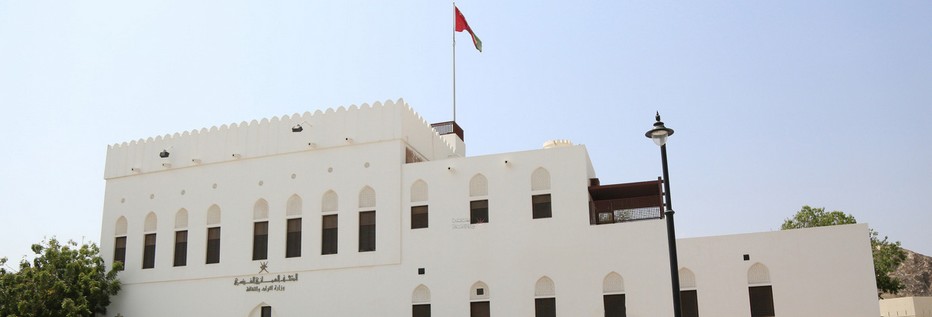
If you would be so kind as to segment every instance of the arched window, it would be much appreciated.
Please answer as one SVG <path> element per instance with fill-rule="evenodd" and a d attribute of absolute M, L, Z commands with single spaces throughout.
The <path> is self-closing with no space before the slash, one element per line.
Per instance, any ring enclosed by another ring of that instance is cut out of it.
<path fill-rule="evenodd" d="M 470 289 L 470 316 L 481 316 L 485 317 L 490 316 L 490 294 L 488 286 L 480 281 L 473 284 Z"/>
<path fill-rule="evenodd" d="M 268 202 L 263 199 L 258 199 L 254 205 L 254 227 L 252 260 L 265 260 L 268 256 L 268 215 L 269 209 Z"/>
<path fill-rule="evenodd" d="M 268 304 L 263 302 L 264 303 L 262 303 L 258 305 L 250 312 L 249 317 L 272 317 L 278 315 L 273 313 L 272 307 Z"/>
<path fill-rule="evenodd" d="M 681 315 L 684 317 L 699 317 L 698 302 L 698 296 L 696 282 L 694 273 L 687 268 L 680 268 L 679 273 L 680 296 L 681 302 Z"/>
<path fill-rule="evenodd" d="M 555 300 L 555 286 L 553 281 L 545 276 L 537 280 L 535 287 L 535 317 L 556 317 Z"/>
<path fill-rule="evenodd" d="M 411 187 L 411 229 L 429 228 L 429 222 L 428 189 L 427 183 L 422 180 L 417 180 Z"/>
<path fill-rule="evenodd" d="M 338 200 L 338 196 L 333 190 L 329 190 L 323 194 L 321 208 L 322 214 L 322 236 L 321 255 L 334 254 L 338 252 Z"/>
<path fill-rule="evenodd" d="M 126 218 L 124 216 L 120 216 L 116 221 L 115 226 L 115 231 L 114 252 L 113 263 L 119 262 L 123 264 L 123 267 L 125 267 L 125 263 L 127 231 L 127 227 L 128 227 Z"/>
<path fill-rule="evenodd" d="M 425 285 L 421 284 L 415 288 L 412 294 L 412 317 L 430 317 L 431 313 L 430 306 L 430 291 Z"/>
<path fill-rule="evenodd" d="M 535 169 L 531 176 L 531 187 L 532 195 L 531 199 L 532 203 L 532 219 L 548 218 L 552 217 L 550 178 L 550 175 L 548 171 L 542 167 Z"/>
<path fill-rule="evenodd" d="M 286 206 L 286 258 L 297 257 L 301 257 L 302 227 L 302 210 L 303 202 L 300 196 L 294 193 L 288 200 Z"/>
<path fill-rule="evenodd" d="M 606 317 L 622 317 L 626 316 L 625 295 L 624 280 L 621 275 L 615 272 L 610 272 L 603 280 L 603 305 Z"/>
<path fill-rule="evenodd" d="M 469 189 L 470 193 L 470 224 L 480 224 L 489 222 L 489 211 L 488 190 L 488 182 L 485 176 L 481 174 L 476 174 L 470 181 Z"/>
<path fill-rule="evenodd" d="M 219 263 L 221 254 L 220 250 L 221 242 L 221 208 L 215 204 L 209 207 L 207 213 L 207 230 L 206 263 L 208 264 Z"/>
<path fill-rule="evenodd" d="M 749 268 L 747 273 L 749 288 L 749 304 L 752 317 L 766 317 L 775 316 L 774 302 L 770 275 L 769 270 L 766 266 L 760 263 L 756 263 Z"/>
<path fill-rule="evenodd" d="M 156 248 L 157 215 L 153 212 L 149 212 L 145 218 L 144 227 L 144 242 L 143 263 L 142 268 L 147 269 L 154 268 L 155 264 Z"/>
<path fill-rule="evenodd" d="M 371 187 L 366 186 L 359 192 L 359 204 L 358 249 L 359 252 L 368 252 L 376 250 L 376 193 Z"/>
<path fill-rule="evenodd" d="M 173 266 L 177 267 L 186 265 L 187 254 L 188 222 L 188 211 L 182 207 L 175 215 L 175 240 L 174 249 Z"/>

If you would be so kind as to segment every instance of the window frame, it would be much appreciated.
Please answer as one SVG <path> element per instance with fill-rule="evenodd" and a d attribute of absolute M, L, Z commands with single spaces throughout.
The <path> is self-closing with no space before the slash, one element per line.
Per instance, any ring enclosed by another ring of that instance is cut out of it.
<path fill-rule="evenodd" d="M 301 217 L 286 219 L 286 236 L 285 257 L 290 258 L 301 257 L 303 222 Z"/>
<path fill-rule="evenodd" d="M 188 230 L 175 230 L 175 239 L 173 257 L 173 267 L 179 267 L 186 266 L 187 260 Z M 183 240 L 185 241 L 178 241 Z"/>

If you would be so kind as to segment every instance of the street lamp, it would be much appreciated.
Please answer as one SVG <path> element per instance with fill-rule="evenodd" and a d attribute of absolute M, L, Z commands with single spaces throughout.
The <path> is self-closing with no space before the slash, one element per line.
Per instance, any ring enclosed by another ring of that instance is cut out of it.
<path fill-rule="evenodd" d="M 675 234 L 674 223 L 674 212 L 671 200 L 669 175 L 667 162 L 666 145 L 667 138 L 673 134 L 675 130 L 665 127 L 660 117 L 659 112 L 656 113 L 654 128 L 646 132 L 645 136 L 651 139 L 660 147 L 661 151 L 665 201 L 666 208 L 665 212 L 670 265 L 674 314 L 674 317 L 681 317 L 681 309 L 680 292 Z"/>

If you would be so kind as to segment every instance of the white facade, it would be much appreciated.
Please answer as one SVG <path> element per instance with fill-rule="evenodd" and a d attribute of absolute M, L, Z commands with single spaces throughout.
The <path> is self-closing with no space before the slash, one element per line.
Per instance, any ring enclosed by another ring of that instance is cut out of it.
<path fill-rule="evenodd" d="M 664 221 L 652 220 L 592 225 L 589 185 L 596 176 L 584 145 L 561 144 L 547 149 L 474 157 L 465 157 L 465 144 L 454 134 L 439 135 L 401 100 L 374 104 L 205 129 L 113 146 L 108 149 L 101 252 L 112 264 L 117 238 L 125 238 L 125 270 L 119 275 L 124 287 L 108 310 L 108 315 L 137 316 L 260 316 L 260 307 L 271 306 L 272 316 L 412 316 L 412 304 L 429 304 L 433 316 L 470 316 L 470 301 L 489 301 L 491 316 L 535 316 L 535 298 L 555 297 L 557 316 L 603 316 L 603 294 L 624 294 L 627 316 L 672 316 L 669 266 Z M 683 288 L 697 290 L 700 316 L 748 316 L 748 277 L 767 267 L 777 316 L 878 316 L 867 229 L 864 225 L 680 240 L 680 266 L 693 274 Z M 375 251 L 360 252 L 360 213 L 375 210 Z M 338 218 L 337 253 L 322 255 L 324 215 Z M 286 258 L 287 220 L 301 218 L 300 256 Z M 267 259 L 252 260 L 255 222 L 268 222 Z M 533 219 L 531 195 L 550 194 L 552 217 Z M 207 264 L 208 228 L 220 228 L 220 263 Z M 186 265 L 174 266 L 175 231 L 187 231 Z M 412 206 L 428 206 L 428 228 L 412 229 Z M 471 225 L 470 201 L 488 200 L 488 216 Z M 143 269 L 145 235 L 155 234 L 154 267 Z M 299 123 L 304 131 L 291 132 Z M 171 155 L 160 159 L 163 149 Z"/>
<path fill-rule="evenodd" d="M 932 317 L 932 297 L 899 297 L 901 298 L 880 299 L 880 316 L 885 317 Z"/>

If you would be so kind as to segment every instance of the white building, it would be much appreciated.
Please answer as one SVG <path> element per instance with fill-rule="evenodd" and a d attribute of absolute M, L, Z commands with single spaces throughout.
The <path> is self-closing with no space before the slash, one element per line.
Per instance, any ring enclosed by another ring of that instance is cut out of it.
<path fill-rule="evenodd" d="M 932 317 L 932 297 L 900 297 L 896 298 L 884 299 L 880 300 L 880 311 L 882 317 Z"/>
<path fill-rule="evenodd" d="M 109 146 L 105 174 L 107 180 L 100 246 L 110 265 L 115 260 L 124 262 L 123 288 L 107 312 L 118 316 L 671 316 L 672 307 L 665 225 L 661 219 L 661 184 L 657 181 L 600 186 L 585 147 L 564 141 L 550 142 L 545 149 L 467 158 L 462 130 L 452 121 L 432 127 L 401 100 L 222 126 Z M 679 259 L 685 316 L 753 316 L 787 316 L 879 316 L 866 225 L 847 226 L 679 240 Z"/>

